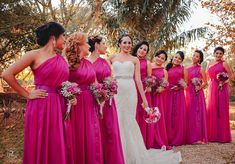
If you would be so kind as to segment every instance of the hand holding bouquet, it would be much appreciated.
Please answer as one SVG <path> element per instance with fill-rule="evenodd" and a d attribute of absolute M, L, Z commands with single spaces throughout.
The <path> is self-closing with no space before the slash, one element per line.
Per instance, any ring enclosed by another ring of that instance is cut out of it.
<path fill-rule="evenodd" d="M 169 86 L 169 82 L 164 78 L 163 78 L 159 80 L 159 85 L 158 83 L 157 92 L 159 93 L 163 91 L 163 90 Z M 155 91 L 155 93 L 156 93 L 156 92 Z"/>
<path fill-rule="evenodd" d="M 227 80 L 229 79 L 229 77 L 227 73 L 225 72 L 221 72 L 217 74 L 217 79 L 219 80 L 219 84 L 218 89 L 221 90 L 222 90 L 223 83 Z"/>
<path fill-rule="evenodd" d="M 145 108 L 146 113 L 147 111 L 147 117 L 146 115 L 145 121 L 148 123 L 155 123 L 160 119 L 161 115 L 159 111 L 158 107 L 154 107 L 152 108 L 146 107 L 148 108 Z"/>
<path fill-rule="evenodd" d="M 66 81 L 62 83 L 61 86 L 61 93 L 63 96 L 64 97 L 67 99 L 68 99 L 68 107 L 66 113 L 64 117 L 65 120 L 67 120 L 70 113 L 71 107 L 71 100 L 75 99 L 77 94 L 80 94 L 81 92 L 80 88 L 79 88 L 77 83 L 72 83 L 68 81 Z"/>
<path fill-rule="evenodd" d="M 117 88 L 118 88 L 116 79 L 110 76 L 108 77 L 106 77 L 103 81 L 104 88 L 105 88 L 108 93 L 107 93 L 109 97 L 109 104 L 111 107 L 112 103 L 112 99 L 115 94 L 117 94 Z"/>
<path fill-rule="evenodd" d="M 202 85 L 202 80 L 199 78 L 194 78 L 190 81 L 192 81 L 192 83 L 195 87 L 195 88 L 196 96 L 198 96 L 198 89 L 197 91 L 196 87 L 198 87 Z"/>
<path fill-rule="evenodd" d="M 157 84 L 157 80 L 155 76 L 147 76 L 144 80 L 144 82 L 146 86 L 145 92 L 149 89 L 150 91 L 151 88 Z"/>
<path fill-rule="evenodd" d="M 99 83 L 93 83 L 95 84 L 91 84 L 89 87 L 89 88 L 91 91 L 96 100 L 100 107 L 99 112 L 99 113 L 102 119 L 103 115 L 102 107 L 104 103 L 107 99 L 109 99 L 108 93 L 107 90 L 106 91 L 103 85 L 104 84 Z"/>
<path fill-rule="evenodd" d="M 186 82 L 182 79 L 180 79 L 177 84 L 170 88 L 173 90 L 173 89 L 176 90 L 183 89 L 187 86 Z"/>

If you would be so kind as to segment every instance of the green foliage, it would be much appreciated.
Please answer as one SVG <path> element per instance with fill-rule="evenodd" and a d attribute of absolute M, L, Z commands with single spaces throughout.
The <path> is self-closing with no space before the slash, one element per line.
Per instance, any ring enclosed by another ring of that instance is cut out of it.
<path fill-rule="evenodd" d="M 36 47 L 35 39 L 33 34 L 34 30 L 37 26 L 43 22 L 40 15 L 35 13 L 32 8 L 26 3 L 24 3 L 20 0 L 0 0 L 0 43 L 1 41 L 0 50 L 0 64 L 4 67 L 8 64 L 14 61 L 13 59 L 18 56 L 20 51 L 26 51 L 31 50 L 31 49 Z"/>

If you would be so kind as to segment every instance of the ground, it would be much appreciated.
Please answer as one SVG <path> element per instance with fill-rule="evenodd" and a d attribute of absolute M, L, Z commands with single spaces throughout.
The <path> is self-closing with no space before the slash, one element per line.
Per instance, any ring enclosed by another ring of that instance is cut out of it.
<path fill-rule="evenodd" d="M 23 130 L 23 115 L 19 114 L 19 110 L 13 110 L 11 116 L 6 120 L 2 120 L 3 114 L 0 109 L 0 164 L 18 164 L 22 163 L 23 147 L 23 137 L 24 133 Z M 235 163 L 235 130 L 232 130 L 233 142 L 231 143 L 223 144 L 215 143 L 211 143 L 203 145 L 188 145 L 176 147 L 175 146 L 174 151 L 181 151 L 183 161 L 182 164 L 218 164 Z M 235 103 L 231 103 L 230 113 L 235 114 Z"/>

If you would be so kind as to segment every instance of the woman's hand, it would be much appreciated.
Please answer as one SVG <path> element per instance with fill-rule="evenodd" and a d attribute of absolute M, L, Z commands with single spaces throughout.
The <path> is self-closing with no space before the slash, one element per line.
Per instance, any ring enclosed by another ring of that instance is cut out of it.
<path fill-rule="evenodd" d="M 76 97 L 74 98 L 70 100 L 69 100 L 71 104 L 72 106 L 73 104 L 73 106 L 77 104 L 77 98 Z"/>
<path fill-rule="evenodd" d="M 157 93 L 161 93 L 164 89 L 164 88 L 160 86 L 160 88 L 159 86 L 156 90 Z"/>
<path fill-rule="evenodd" d="M 143 100 L 142 106 L 144 109 L 148 107 L 148 103 L 146 99 L 144 102 Z"/>
<path fill-rule="evenodd" d="M 46 98 L 48 96 L 48 92 L 47 94 L 46 90 L 39 89 L 35 89 L 31 91 L 28 96 L 28 99 L 33 99 L 42 98 Z"/>

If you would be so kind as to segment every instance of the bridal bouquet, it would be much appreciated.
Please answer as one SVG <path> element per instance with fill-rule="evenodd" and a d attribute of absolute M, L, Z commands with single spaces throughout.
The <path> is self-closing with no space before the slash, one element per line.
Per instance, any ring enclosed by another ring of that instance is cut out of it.
<path fill-rule="evenodd" d="M 104 88 L 105 88 L 108 93 L 109 100 L 109 104 L 111 107 L 112 103 L 112 99 L 115 94 L 117 94 L 117 88 L 118 88 L 116 79 L 110 76 L 108 77 L 106 77 L 103 81 Z"/>
<path fill-rule="evenodd" d="M 147 76 L 144 80 L 144 82 L 146 86 L 145 92 L 148 91 L 146 90 L 151 88 L 157 84 L 157 80 L 155 76 Z"/>
<path fill-rule="evenodd" d="M 99 112 L 99 113 L 102 119 L 103 115 L 102 107 L 104 103 L 107 99 L 109 99 L 108 93 L 106 89 L 104 88 L 103 84 L 99 83 L 94 83 L 90 85 L 89 88 L 91 91 L 96 100 L 100 107 Z"/>
<path fill-rule="evenodd" d="M 68 99 L 68 107 L 66 113 L 64 117 L 65 120 L 67 120 L 70 113 L 71 107 L 70 99 L 71 100 L 77 97 L 76 96 L 76 95 L 81 93 L 81 92 L 80 88 L 79 88 L 77 83 L 72 83 L 68 81 L 66 81 L 62 83 L 61 86 L 61 93 L 63 96 L 64 97 L 67 99 Z"/>
<path fill-rule="evenodd" d="M 186 82 L 182 79 L 180 79 L 177 84 L 170 88 L 173 89 L 177 88 L 181 89 L 185 88 L 187 86 Z"/>
<path fill-rule="evenodd" d="M 225 72 L 221 72 L 217 74 L 217 79 L 219 80 L 219 84 L 218 89 L 221 90 L 222 90 L 222 86 L 225 81 L 229 79 L 229 77 L 227 73 Z"/>
<path fill-rule="evenodd" d="M 159 107 L 155 107 L 151 108 L 148 107 L 146 108 L 145 109 L 147 113 L 147 117 L 146 115 L 145 121 L 148 123 L 155 123 L 160 119 L 161 115 L 158 108 Z"/>
<path fill-rule="evenodd" d="M 201 86 L 202 84 L 202 80 L 199 78 L 193 78 L 191 81 L 192 83 L 195 87 L 196 96 L 198 96 L 198 90 L 196 90 L 196 86 Z"/>

